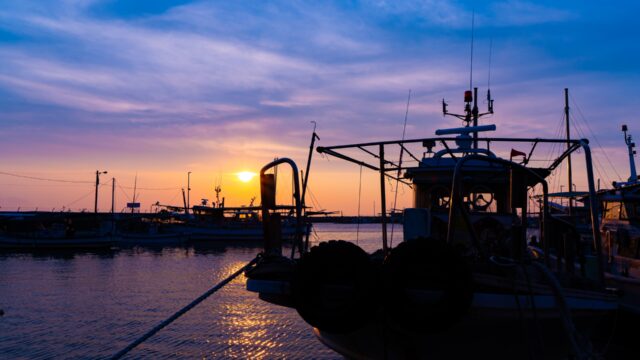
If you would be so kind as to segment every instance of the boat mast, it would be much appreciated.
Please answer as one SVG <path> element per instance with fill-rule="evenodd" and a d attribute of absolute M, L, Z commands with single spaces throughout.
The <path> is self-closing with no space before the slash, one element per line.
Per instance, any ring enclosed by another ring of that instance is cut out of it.
<path fill-rule="evenodd" d="M 305 199 L 310 169 L 313 152 L 314 147 L 316 139 L 320 140 L 319 136 L 315 132 L 317 123 L 315 121 L 311 121 L 314 125 L 310 147 L 306 167 L 304 174 L 302 188 L 302 196 L 301 198 L 302 208 L 306 213 L 305 203 Z"/>
<path fill-rule="evenodd" d="M 569 107 L 569 103 L 568 88 L 564 88 L 565 100 L 565 106 L 564 111 L 565 109 L 566 129 L 567 149 L 569 149 L 571 145 L 570 142 L 570 126 Z M 567 158 L 568 164 L 568 190 L 570 194 L 573 189 L 572 174 L 572 169 L 571 154 L 569 154 Z M 573 211 L 573 200 L 571 196 L 569 196 L 569 215 L 571 215 Z"/>
<path fill-rule="evenodd" d="M 384 145 L 380 143 L 379 148 L 379 156 L 380 164 L 379 168 L 380 178 L 381 204 L 381 218 L 382 232 L 383 248 L 383 252 L 386 256 L 388 250 L 387 235 L 387 229 L 386 222 L 387 224 L 386 213 L 386 200 L 385 177 L 385 168 L 384 149 Z"/>
<path fill-rule="evenodd" d="M 134 212 L 136 200 L 137 182 L 137 172 L 134 179 L 133 200 L 131 210 L 132 215 Z"/>

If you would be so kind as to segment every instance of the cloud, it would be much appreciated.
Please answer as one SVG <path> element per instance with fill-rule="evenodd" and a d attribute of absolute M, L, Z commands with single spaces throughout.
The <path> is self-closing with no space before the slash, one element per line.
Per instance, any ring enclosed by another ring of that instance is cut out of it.
<path fill-rule="evenodd" d="M 46 157 L 53 164 L 73 163 L 79 167 L 110 161 L 180 171 L 188 164 L 232 163 L 236 159 L 256 161 L 289 154 L 304 160 L 312 121 L 316 121 L 324 145 L 387 139 L 401 136 L 408 89 L 413 93 L 409 116 L 409 137 L 431 136 L 436 128 L 460 125 L 440 115 L 440 99 L 447 98 L 451 110 L 461 109 L 461 94 L 468 86 L 470 20 L 475 7 L 476 34 L 473 83 L 484 91 L 489 54 L 489 38 L 493 39 L 491 78 L 497 113 L 490 121 L 497 123 L 500 135 L 552 136 L 562 110 L 561 89 L 568 87 L 604 146 L 615 148 L 619 138 L 607 117 L 624 120 L 635 105 L 629 95 L 639 79 L 634 49 L 623 59 L 610 49 L 628 49 L 629 31 L 620 24 L 632 23 L 634 11 L 619 13 L 579 4 L 542 3 L 512 0 L 487 2 L 428 0 L 424 1 L 300 2 L 265 2 L 171 1 L 149 8 L 110 7 L 111 2 L 70 0 L 63 2 L 11 2 L 0 10 L 0 31 L 12 36 L 0 40 L 0 119 L 4 124 L 0 137 L 0 149 L 25 163 Z M 597 15 L 602 28 L 591 29 L 583 22 Z"/>
<path fill-rule="evenodd" d="M 578 18 L 578 12 L 561 9 L 554 7 L 541 5 L 531 2 L 516 0 L 509 0 L 492 4 L 491 8 L 494 16 L 493 21 L 500 26 L 522 26 L 540 24 L 555 22 L 561 22 Z"/>

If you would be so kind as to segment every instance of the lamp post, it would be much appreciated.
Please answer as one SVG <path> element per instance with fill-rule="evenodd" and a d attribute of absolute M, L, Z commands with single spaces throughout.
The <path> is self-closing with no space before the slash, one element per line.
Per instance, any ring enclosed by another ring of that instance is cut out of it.
<path fill-rule="evenodd" d="M 111 210 L 112 215 L 114 214 L 115 196 L 115 189 L 116 179 L 114 178 L 112 178 L 112 185 Z"/>
<path fill-rule="evenodd" d="M 95 194 L 95 198 L 94 211 L 97 215 L 98 211 L 98 197 L 99 179 L 99 175 L 102 174 L 107 174 L 107 171 L 102 171 L 96 170 L 96 177 Z"/>
<path fill-rule="evenodd" d="M 193 172 L 189 171 L 188 174 L 188 178 L 187 195 L 187 206 L 186 213 L 189 214 L 190 204 L 190 189 L 191 191 L 190 184 L 190 174 Z"/>

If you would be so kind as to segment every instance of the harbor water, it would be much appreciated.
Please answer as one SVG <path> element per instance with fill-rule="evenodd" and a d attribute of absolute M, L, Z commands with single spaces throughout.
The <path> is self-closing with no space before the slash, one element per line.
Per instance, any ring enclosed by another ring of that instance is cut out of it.
<path fill-rule="evenodd" d="M 0 359 L 38 359 L 61 358 L 70 359 L 107 358 L 252 259 L 260 250 L 260 244 L 218 243 L 212 245 L 156 248 L 115 249 L 105 252 L 25 253 L 0 253 L 0 308 L 5 312 L 0 318 Z M 204 358 L 295 358 L 332 359 L 341 357 L 317 341 L 308 325 L 298 317 L 295 310 L 269 304 L 258 299 L 257 295 L 244 290 L 244 278 L 240 277 L 129 353 L 128 358 Z M 340 239 L 356 242 L 368 252 L 380 247 L 380 224 L 315 224 L 312 242 Z M 402 226 L 395 224 L 393 241 L 401 241 Z"/>

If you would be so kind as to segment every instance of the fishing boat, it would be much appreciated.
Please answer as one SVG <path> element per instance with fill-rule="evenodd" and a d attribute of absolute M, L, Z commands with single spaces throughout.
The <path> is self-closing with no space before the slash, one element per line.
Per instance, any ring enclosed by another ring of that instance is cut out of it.
<path fill-rule="evenodd" d="M 635 146 L 631 136 L 627 134 L 628 127 L 623 124 L 622 129 L 627 147 L 629 160 L 630 176 L 626 181 L 614 182 L 612 189 L 605 190 L 598 192 L 597 196 L 602 208 L 602 224 L 600 229 L 603 242 L 603 248 L 607 257 L 606 276 L 608 282 L 613 286 L 621 288 L 624 294 L 622 304 L 627 309 L 640 315 L 640 180 L 637 174 L 634 159 L 636 153 Z"/>
<path fill-rule="evenodd" d="M 74 250 L 104 248 L 109 248 L 114 245 L 110 223 L 102 221 L 99 217 L 82 213 L 36 213 L 15 213 L 3 217 L 0 221 L 0 248 L 9 249 L 40 250 L 61 249 Z"/>
<path fill-rule="evenodd" d="M 131 216 L 120 219 L 115 223 L 116 231 L 116 238 L 118 246 L 145 246 L 149 247 L 158 246 L 175 246 L 185 244 L 189 239 L 189 233 L 182 231 L 172 226 L 172 219 L 165 216 L 160 216 L 156 214 L 145 216 L 138 214 L 135 216 Z"/>
<path fill-rule="evenodd" d="M 310 247 L 299 228 L 295 240 L 295 253 L 284 257 L 277 237 L 266 239 L 261 261 L 247 273 L 247 289 L 269 303 L 295 308 L 322 343 L 348 358 L 365 359 L 488 357 L 495 358 L 589 358 L 594 355 L 601 339 L 591 331 L 618 309 L 618 295 L 605 287 L 603 263 L 590 148 L 587 139 L 512 138 L 480 136 L 496 130 L 496 125 L 478 125 L 479 117 L 493 113 L 493 99 L 487 94 L 488 111 L 482 115 L 477 109 L 477 89 L 465 91 L 463 114 L 450 114 L 443 100 L 443 113 L 464 121 L 465 127 L 436 130 L 435 137 L 318 147 L 317 151 L 377 172 L 380 180 L 381 228 L 381 249 L 369 254 L 355 244 L 340 240 L 329 241 Z M 592 243 L 585 249 L 574 225 L 550 213 L 547 177 L 571 154 L 578 150 L 583 154 L 589 192 Z M 388 179 L 413 188 L 414 206 L 404 210 L 403 240 L 394 247 L 387 234 L 386 199 Z M 541 192 L 542 211 L 539 221 L 540 240 L 532 244 L 526 241 L 528 194 L 534 187 Z M 269 219 L 273 197 L 273 175 L 266 173 L 278 163 L 270 163 L 261 170 L 263 218 Z M 568 143 L 567 149 L 545 166 L 534 167 L 543 147 Z M 530 146 L 522 161 L 501 157 L 498 152 Z M 299 195 L 295 163 L 289 160 L 295 180 L 295 193 Z M 303 199 L 296 198 L 300 217 Z M 390 160 L 398 153 L 399 161 Z"/>
<path fill-rule="evenodd" d="M 233 207 L 225 206 L 225 199 L 220 197 L 221 188 L 217 186 L 216 191 L 216 200 L 209 203 L 208 199 L 202 199 L 201 204 L 193 206 L 188 209 L 184 207 L 168 206 L 164 205 L 164 207 L 173 211 L 174 217 L 177 221 L 170 223 L 174 231 L 189 234 L 189 242 L 202 243 L 224 241 L 240 241 L 249 242 L 261 241 L 264 237 L 264 226 L 260 214 L 261 206 L 253 206 L 254 199 L 246 206 Z M 291 241 L 295 233 L 292 213 L 295 207 L 281 204 L 279 211 L 282 221 L 281 233 L 284 240 Z"/>

